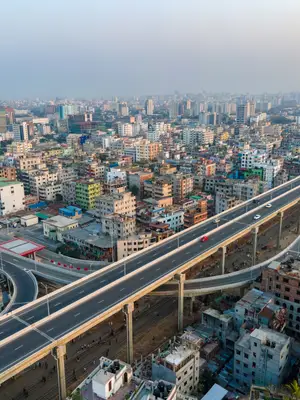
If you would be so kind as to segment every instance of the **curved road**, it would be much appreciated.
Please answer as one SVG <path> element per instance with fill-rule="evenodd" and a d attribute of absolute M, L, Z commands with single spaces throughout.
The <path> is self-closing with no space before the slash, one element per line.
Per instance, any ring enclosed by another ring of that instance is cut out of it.
<path fill-rule="evenodd" d="M 2 262 L 3 268 L 1 266 L 0 272 L 5 274 L 12 283 L 14 288 L 14 292 L 9 303 L 2 313 L 14 310 L 18 308 L 23 305 L 31 302 L 37 298 L 38 291 L 38 287 L 36 279 L 32 273 L 24 271 L 24 267 L 20 266 L 21 262 L 17 259 L 15 263 L 12 259 L 10 255 L 8 258 L 6 254 L 2 254 L 3 264 Z"/>
<path fill-rule="evenodd" d="M 127 261 L 119 263 L 113 268 L 101 273 L 97 272 L 77 282 L 51 294 L 47 306 L 47 299 L 41 299 L 24 310 L 20 310 L 9 317 L 0 319 L 0 340 L 8 338 L 7 342 L 2 343 L 0 354 L 0 373 L 3 373 L 39 350 L 47 346 L 52 346 L 55 341 L 88 321 L 92 320 L 100 315 L 104 315 L 115 306 L 120 307 L 132 296 L 153 284 L 158 284 L 163 279 L 168 278 L 189 261 L 229 240 L 235 235 L 250 229 L 258 222 L 252 217 L 259 212 L 262 220 L 269 217 L 288 204 L 299 201 L 300 195 L 300 187 L 285 193 L 283 197 L 272 199 L 272 208 L 267 208 L 263 205 L 249 213 L 249 208 L 258 206 L 252 204 L 246 209 L 245 205 L 222 215 L 221 228 L 211 232 L 217 226 L 210 220 L 206 223 L 189 230 L 180 237 L 180 245 L 191 242 L 188 246 L 178 247 L 178 239 L 167 240 L 143 253 Z M 37 323 L 34 328 L 16 337 L 9 337 L 32 323 Z M 40 321 L 48 315 L 48 306 L 51 314 L 63 310 L 50 320 Z M 206 233 L 210 236 L 208 241 L 201 243 L 198 237 Z M 94 294 L 91 298 L 87 298 L 78 304 L 72 304 L 90 294 Z M 268 192 L 264 197 L 265 202 L 271 201 Z M 140 268 L 153 260 L 157 260 L 145 268 Z M 237 214 L 241 215 L 238 220 L 232 220 Z M 114 281 L 112 288 L 106 285 Z M 62 310 L 68 305 L 73 308 Z M 104 288 L 99 293 L 95 292 L 100 288 Z M 125 275 L 125 279 L 118 279 Z"/>

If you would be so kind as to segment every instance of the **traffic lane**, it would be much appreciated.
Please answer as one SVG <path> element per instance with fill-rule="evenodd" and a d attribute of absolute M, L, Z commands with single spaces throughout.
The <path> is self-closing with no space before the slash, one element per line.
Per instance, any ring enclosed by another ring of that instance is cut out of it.
<path fill-rule="evenodd" d="M 49 302 L 50 312 L 54 312 L 68 305 L 98 289 L 119 278 L 124 274 L 119 272 L 115 269 L 113 274 L 110 270 L 106 274 L 108 278 L 107 280 L 98 282 L 104 275 L 100 276 L 93 284 L 86 282 L 85 285 L 89 284 L 88 286 L 88 290 L 86 291 L 79 286 L 76 290 L 72 290 L 71 294 L 64 292 L 61 296 L 55 297 Z M 29 309 L 26 313 L 20 315 L 21 318 L 25 320 L 25 323 L 34 323 L 48 315 L 48 308 L 46 302 L 39 304 L 38 308 Z M 211 241 L 203 243 L 201 248 L 197 242 L 195 246 L 189 246 L 187 250 L 179 251 L 177 260 L 185 261 L 186 257 L 190 254 L 194 257 L 201 253 L 200 248 L 204 251 L 211 246 Z M 219 238 L 224 237 L 229 233 L 233 233 L 243 229 L 243 227 L 235 225 L 238 224 L 253 223 L 252 215 L 244 218 L 235 224 L 230 225 L 222 230 L 218 232 Z M 1 339 L 21 329 L 20 323 L 13 320 L 10 325 L 4 330 L 2 326 L 0 338 Z M 279 199 L 281 204 L 279 204 L 277 199 L 272 209 L 262 208 L 261 214 L 269 214 L 274 211 L 277 203 L 280 205 L 285 202 L 286 198 Z M 140 266 L 134 265 L 125 266 L 128 273 Z M 291 193 L 289 198 L 294 197 L 295 193 Z M 145 260 L 145 263 L 153 260 Z M 159 255 L 155 254 L 157 259 Z M 121 265 L 118 269 L 123 268 Z"/>
<path fill-rule="evenodd" d="M 20 304 L 29 302 L 35 299 L 36 287 L 37 283 L 33 282 L 35 278 L 31 276 L 26 272 L 23 269 L 19 268 L 12 263 L 3 262 L 3 268 L 7 273 L 14 281 L 16 285 L 16 295 L 15 302 Z"/>
<path fill-rule="evenodd" d="M 8 346 L 1 347 L 0 356 L 0 373 L 4 372 L 10 367 L 17 364 L 17 363 L 26 359 L 30 355 L 42 348 L 51 343 L 51 340 L 47 338 L 37 331 L 31 331 L 13 342 L 11 346 L 7 347 Z"/>
<path fill-rule="evenodd" d="M 58 338 L 97 315 L 131 295 L 137 292 L 159 278 L 163 276 L 168 272 L 177 268 L 182 262 L 186 262 L 186 255 L 181 251 L 180 256 L 170 260 L 170 263 L 160 262 L 155 266 L 157 272 L 160 276 L 153 278 L 153 267 L 149 268 L 144 271 L 139 272 L 127 281 L 118 283 L 112 288 L 110 288 L 89 300 L 77 306 L 73 309 L 68 311 L 68 315 L 62 315 L 58 316 L 53 320 L 43 324 L 39 329 L 49 336 L 50 332 L 53 339 Z M 225 239 L 222 236 L 232 237 L 232 233 L 242 229 L 238 223 L 234 223 L 222 231 L 217 232 L 215 240 Z M 35 343 L 32 340 L 29 332 L 27 337 L 30 337 L 29 343 L 26 344 L 27 348 L 24 349 L 25 354 L 28 355 L 38 350 Z M 6 353 L 10 347 L 10 351 L 18 346 L 18 340 L 22 343 L 27 342 L 23 338 L 19 338 L 1 348 Z M 192 253 L 199 251 L 199 242 L 198 246 L 192 245 Z M 202 252 L 209 242 L 203 242 Z M 266 209 L 266 213 L 270 213 L 270 209 Z"/>

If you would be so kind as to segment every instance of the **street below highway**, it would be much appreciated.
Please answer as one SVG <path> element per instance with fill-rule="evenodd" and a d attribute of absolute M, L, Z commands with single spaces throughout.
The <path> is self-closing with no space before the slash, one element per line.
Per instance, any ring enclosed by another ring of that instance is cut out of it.
<path fill-rule="evenodd" d="M 252 226 L 255 222 L 253 216 L 258 213 L 257 209 L 245 215 L 245 208 L 239 221 L 234 220 L 210 235 L 207 242 L 202 243 L 198 241 L 183 249 L 179 249 L 166 260 L 160 260 L 159 257 L 169 251 L 176 249 L 176 239 L 149 250 L 152 255 L 150 261 L 148 253 L 136 258 L 132 261 L 102 274 L 96 278 L 85 281 L 72 290 L 67 286 L 64 293 L 52 298 L 49 302 L 49 309 L 50 313 L 62 308 L 106 285 L 110 282 L 115 282 L 114 286 L 105 290 L 88 300 L 84 301 L 65 313 L 60 314 L 54 319 L 43 323 L 38 329 L 32 330 L 2 346 L 0 354 L 0 372 L 4 371 L 26 358 L 30 355 L 86 322 L 114 306 L 119 304 L 123 300 L 145 288 L 176 269 L 181 265 L 229 239 L 234 235 Z M 0 338 L 2 339 L 47 316 L 48 312 L 47 302 L 41 302 L 40 304 L 19 313 L 6 321 L 0 322 Z M 284 197 L 272 199 L 272 208 L 261 207 L 259 211 L 262 219 L 294 200 L 298 200 L 300 195 L 300 187 L 287 193 Z M 201 230 L 201 234 L 197 229 L 189 231 L 184 235 L 179 244 L 196 239 L 201 235 L 209 232 L 217 226 L 212 222 L 208 222 Z M 155 265 L 139 271 L 139 259 L 144 264 L 153 260 L 156 259 Z M 118 281 L 118 278 L 134 270 L 138 272 L 124 280 Z"/>

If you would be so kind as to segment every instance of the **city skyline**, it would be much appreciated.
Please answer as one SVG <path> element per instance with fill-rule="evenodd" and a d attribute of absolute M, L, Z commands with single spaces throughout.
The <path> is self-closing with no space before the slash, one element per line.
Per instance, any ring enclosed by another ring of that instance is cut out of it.
<path fill-rule="evenodd" d="M 36 0 L 21 1 L 17 0 L 3 5 L 4 19 L 0 29 L 3 39 L 0 43 L 0 52 L 6 56 L 0 70 L 6 78 L 2 83 L 1 97 L 7 99 L 30 97 L 109 97 L 113 95 L 139 95 L 173 93 L 175 89 L 181 92 L 221 91 L 244 92 L 274 92 L 300 90 L 300 80 L 297 70 L 299 56 L 295 50 L 300 31 L 297 22 L 300 6 L 295 0 L 279 1 L 266 0 L 263 4 L 257 0 L 241 2 L 232 0 L 225 3 L 215 0 L 210 2 L 189 0 L 183 8 L 181 2 L 167 0 L 163 2 L 155 0 L 150 3 L 131 0 L 125 3 L 116 0 L 104 4 L 91 0 L 84 2 L 80 0 L 60 2 L 56 0 L 41 7 Z"/>

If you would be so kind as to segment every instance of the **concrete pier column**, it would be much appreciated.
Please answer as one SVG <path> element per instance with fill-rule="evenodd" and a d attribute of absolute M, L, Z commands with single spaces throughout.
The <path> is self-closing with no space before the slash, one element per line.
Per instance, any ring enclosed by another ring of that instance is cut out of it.
<path fill-rule="evenodd" d="M 131 365 L 133 362 L 133 320 L 132 315 L 134 308 L 134 303 L 129 303 L 124 307 L 124 311 L 126 316 L 126 321 L 127 341 L 127 363 Z"/>
<path fill-rule="evenodd" d="M 190 297 L 190 314 L 192 317 L 193 313 L 193 306 L 195 301 L 195 297 L 193 296 L 194 297 Z"/>
<path fill-rule="evenodd" d="M 297 224 L 297 228 L 296 232 L 299 236 L 300 232 L 300 215 L 299 213 Z"/>
<path fill-rule="evenodd" d="M 184 288 L 185 274 L 180 274 L 175 277 L 178 281 L 178 331 L 181 332 L 183 331 L 183 324 L 184 304 Z"/>
<path fill-rule="evenodd" d="M 57 369 L 58 379 L 59 396 L 59 400 L 66 400 L 67 394 L 66 382 L 65 369 L 65 361 L 66 349 L 66 345 L 61 345 L 56 348 Z"/>
<path fill-rule="evenodd" d="M 225 274 L 225 270 L 226 258 L 226 250 L 227 250 L 226 246 L 224 246 L 220 249 L 222 249 L 222 253 L 221 268 L 222 274 Z"/>
<path fill-rule="evenodd" d="M 280 249 L 280 245 L 282 233 L 282 229 L 283 221 L 284 212 L 282 210 L 279 214 L 279 228 L 277 240 L 277 249 Z"/>
<path fill-rule="evenodd" d="M 252 266 L 256 264 L 256 260 L 257 246 L 257 237 L 259 229 L 260 228 L 256 227 L 252 230 L 253 238 L 253 249 L 252 262 Z"/>

